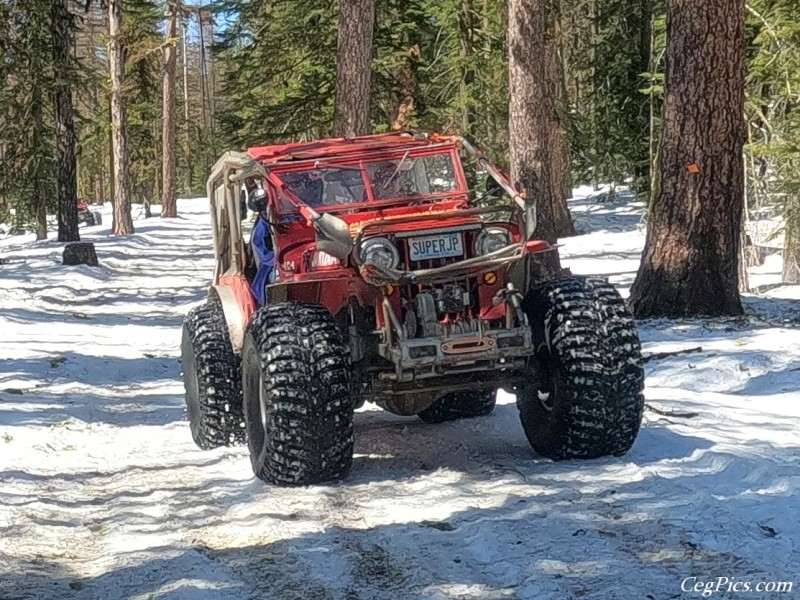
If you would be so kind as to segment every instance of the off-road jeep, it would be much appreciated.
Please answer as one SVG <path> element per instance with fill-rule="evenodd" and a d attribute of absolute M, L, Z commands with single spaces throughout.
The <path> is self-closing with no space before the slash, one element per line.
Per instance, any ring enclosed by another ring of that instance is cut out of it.
<path fill-rule="evenodd" d="M 342 478 L 352 466 L 355 409 L 368 401 L 398 415 L 417 415 L 428 424 L 490 414 L 498 387 L 515 393 L 522 426 L 535 452 L 554 459 L 585 458 L 625 454 L 637 437 L 643 410 L 643 366 L 636 326 L 618 292 L 604 279 L 572 276 L 551 281 L 528 281 L 530 256 L 554 250 L 547 242 L 531 238 L 536 226 L 535 203 L 514 189 L 507 177 L 464 139 L 433 134 L 401 133 L 250 148 L 246 153 L 227 152 L 216 164 L 208 180 L 216 266 L 207 304 L 192 310 L 184 322 L 182 352 L 188 417 L 195 442 L 203 449 L 247 441 L 255 475 L 276 484 L 306 484 Z M 254 290 L 254 254 L 243 232 L 241 189 L 266 200 L 260 211 L 275 259 L 265 290 Z M 462 155 L 489 178 L 483 194 L 469 192 Z"/>
<path fill-rule="evenodd" d="M 88 201 L 84 200 L 78 200 L 77 205 L 78 223 L 85 223 L 87 226 L 102 225 L 102 213 L 90 210 Z"/>

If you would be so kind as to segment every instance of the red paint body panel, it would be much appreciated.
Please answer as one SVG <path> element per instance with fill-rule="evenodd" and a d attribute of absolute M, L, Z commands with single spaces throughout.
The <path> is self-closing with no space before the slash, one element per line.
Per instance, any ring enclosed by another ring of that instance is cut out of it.
<path fill-rule="evenodd" d="M 496 223 L 482 220 L 480 215 L 457 213 L 470 208 L 467 182 L 458 153 L 460 138 L 434 134 L 424 139 L 407 133 L 392 133 L 347 139 L 334 138 L 305 142 L 252 147 L 246 152 L 265 167 L 267 174 L 262 183 L 272 208 L 273 234 L 275 240 L 277 284 L 268 285 L 268 301 L 290 301 L 319 303 L 336 315 L 353 300 L 365 307 L 375 307 L 378 326 L 383 322 L 381 303 L 384 291 L 365 282 L 353 261 L 343 260 L 341 266 L 328 264 L 321 268 L 313 268 L 311 257 L 315 250 L 315 232 L 308 219 L 316 211 L 320 213 L 330 212 L 348 224 L 352 235 L 357 237 L 363 229 L 366 235 L 405 236 L 418 230 L 422 236 L 435 229 L 479 225 L 499 225 L 508 228 L 515 243 L 521 240 L 519 228 L 515 222 L 504 221 Z M 367 165 L 372 162 L 405 158 L 409 154 L 413 158 L 444 154 L 451 157 L 455 189 L 419 197 L 375 200 L 372 182 L 365 187 L 366 201 L 337 205 L 319 206 L 310 211 L 288 189 L 280 174 L 319 168 L 350 165 L 367 177 Z M 480 277 L 477 292 L 480 318 L 490 320 L 502 319 L 505 314 L 505 304 L 494 306 L 491 301 L 507 283 L 507 268 L 495 270 L 496 281 L 489 285 Z M 244 275 L 221 277 L 220 284 L 232 287 L 236 298 L 248 320 L 257 307 Z M 397 315 L 402 314 L 401 294 L 397 290 L 388 298 Z M 524 247 L 527 254 L 547 249 L 546 242 L 532 241 Z M 472 252 L 465 248 L 468 257 Z"/>

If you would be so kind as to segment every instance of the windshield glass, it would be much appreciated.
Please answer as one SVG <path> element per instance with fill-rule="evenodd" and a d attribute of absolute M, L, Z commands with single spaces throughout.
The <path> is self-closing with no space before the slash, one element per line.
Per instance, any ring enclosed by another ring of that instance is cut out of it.
<path fill-rule="evenodd" d="M 368 186 L 375 201 L 403 200 L 412 198 L 425 200 L 428 195 L 433 202 L 438 194 L 457 191 L 459 186 L 451 156 L 447 153 L 421 157 L 405 156 L 401 158 L 376 161 L 364 161 L 359 164 L 332 165 L 300 171 L 287 172 L 277 174 L 288 189 L 302 201 L 312 207 L 335 207 L 353 204 L 360 204 L 369 201 Z M 282 198 L 281 211 L 290 212 L 294 210 L 288 199 Z"/>
<path fill-rule="evenodd" d="M 415 197 L 453 191 L 457 190 L 458 186 L 450 154 L 442 154 L 424 157 L 405 157 L 399 160 L 389 160 L 371 163 L 366 166 L 375 199 L 380 200 Z"/>

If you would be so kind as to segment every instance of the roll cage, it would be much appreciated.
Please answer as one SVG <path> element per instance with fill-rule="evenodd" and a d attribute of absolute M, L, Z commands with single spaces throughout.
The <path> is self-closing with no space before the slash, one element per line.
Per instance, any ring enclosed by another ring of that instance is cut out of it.
<path fill-rule="evenodd" d="M 207 193 L 210 201 L 215 260 L 214 285 L 226 276 L 240 276 L 244 271 L 246 254 L 241 223 L 240 195 L 243 182 L 251 177 L 263 180 L 268 194 L 282 193 L 283 198 L 269 198 L 273 207 L 280 206 L 285 200 L 293 207 L 292 212 L 301 216 L 314 227 L 318 244 L 327 243 L 331 237 L 339 239 L 325 248 L 352 248 L 352 230 L 358 216 L 344 221 L 326 213 L 374 211 L 373 220 L 431 220 L 431 215 L 421 215 L 418 208 L 409 208 L 407 215 L 402 211 L 387 219 L 383 211 L 399 204 L 413 203 L 422 197 L 376 199 L 370 185 L 366 185 L 367 201 L 344 205 L 312 207 L 297 196 L 281 178 L 281 174 L 299 172 L 315 165 L 357 165 L 366 181 L 370 178 L 364 174 L 369 163 L 381 160 L 401 160 L 409 156 L 420 158 L 448 152 L 452 161 L 457 185 L 455 190 L 425 195 L 442 200 L 456 201 L 469 199 L 466 180 L 458 153 L 459 146 L 471 153 L 514 203 L 505 210 L 517 212 L 527 240 L 531 237 L 536 225 L 535 202 L 522 196 L 512 185 L 506 176 L 464 138 L 434 134 L 395 133 L 346 139 L 336 138 L 311 142 L 248 148 L 247 153 L 228 151 L 216 162 L 207 181 Z M 281 211 L 279 215 L 290 215 L 290 211 Z M 347 236 L 349 241 L 341 242 L 342 236 Z M 448 212 L 454 207 L 450 201 Z"/>

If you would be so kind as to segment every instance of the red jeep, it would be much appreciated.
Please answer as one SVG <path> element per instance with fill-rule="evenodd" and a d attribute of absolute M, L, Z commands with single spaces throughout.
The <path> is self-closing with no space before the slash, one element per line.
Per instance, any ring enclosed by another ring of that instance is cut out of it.
<path fill-rule="evenodd" d="M 531 237 L 536 225 L 535 204 L 521 195 L 498 169 L 461 137 L 400 133 L 250 148 L 246 154 L 229 152 L 217 162 L 208 181 L 216 262 L 208 303 L 189 312 L 183 327 L 182 356 L 188 415 L 194 440 L 203 449 L 247 441 L 255 475 L 275 484 L 305 484 L 343 478 L 352 464 L 354 410 L 368 400 L 398 415 L 417 415 L 428 424 L 490 414 L 498 387 L 515 393 L 523 429 L 536 453 L 555 459 L 624 455 L 637 437 L 643 411 L 643 363 L 635 323 L 615 289 L 603 278 L 569 277 L 551 281 L 528 281 L 528 257 L 554 248 Z M 244 241 L 242 188 L 263 222 L 257 239 Z M 460 155 L 469 156 L 490 183 L 483 194 L 471 194 Z M 268 247 L 275 262 L 266 279 L 262 276 L 265 258 L 252 248 Z"/>
<path fill-rule="evenodd" d="M 87 200 L 79 199 L 77 203 L 78 223 L 85 223 L 87 226 L 102 225 L 102 214 L 98 211 L 94 211 L 90 210 L 89 203 Z"/>

